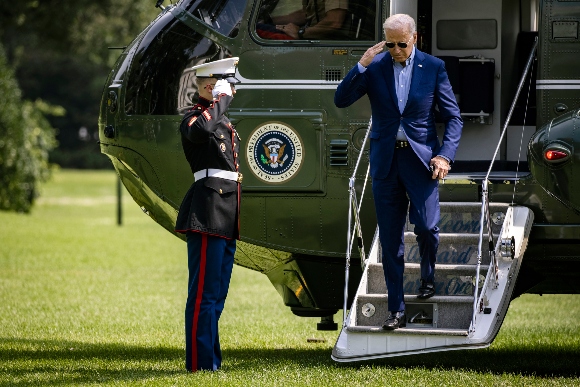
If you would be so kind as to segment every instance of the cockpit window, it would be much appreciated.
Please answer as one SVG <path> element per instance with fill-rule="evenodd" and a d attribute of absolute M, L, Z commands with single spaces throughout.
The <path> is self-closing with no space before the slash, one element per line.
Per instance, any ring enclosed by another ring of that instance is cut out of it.
<path fill-rule="evenodd" d="M 230 37 L 235 37 L 239 30 L 239 26 L 242 19 L 247 0 L 184 0 L 184 3 L 190 3 L 185 6 L 186 10 L 194 16 L 202 21 L 221 34 Z"/>
<path fill-rule="evenodd" d="M 262 39 L 273 41 L 307 40 L 311 41 L 328 40 L 375 40 L 376 28 L 376 1 L 358 0 L 261 0 L 255 26 L 255 33 Z"/>

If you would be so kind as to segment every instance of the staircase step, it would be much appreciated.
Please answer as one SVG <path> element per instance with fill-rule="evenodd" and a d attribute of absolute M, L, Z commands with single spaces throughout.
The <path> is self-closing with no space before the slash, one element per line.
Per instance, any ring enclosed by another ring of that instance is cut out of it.
<path fill-rule="evenodd" d="M 437 255 L 437 263 L 462 264 L 477 264 L 477 257 L 479 238 L 479 234 L 451 233 L 444 234 L 440 232 L 439 237 L 440 240 Z M 405 240 L 405 262 L 420 263 L 420 256 L 415 234 L 411 232 L 406 232 L 404 236 Z M 486 264 L 489 263 L 489 245 L 486 234 L 482 246 L 482 263 Z M 379 262 L 381 261 L 382 255 L 379 255 Z M 494 243 L 498 237 L 494 236 Z"/>
<path fill-rule="evenodd" d="M 369 333 L 378 333 L 398 335 L 407 335 L 411 334 L 422 335 L 433 335 L 456 336 L 468 336 L 468 329 L 456 329 L 434 328 L 409 328 L 405 327 L 394 330 L 389 331 L 385 330 L 380 326 L 354 326 L 352 327 L 347 327 L 346 330 L 350 332 Z"/>
<path fill-rule="evenodd" d="M 405 295 L 404 300 L 405 300 L 407 315 L 407 328 L 426 328 L 465 329 L 469 328 L 472 314 L 474 297 L 468 296 L 434 296 L 426 300 L 419 299 L 415 296 Z M 366 295 L 359 295 L 356 306 L 357 310 L 357 317 L 356 326 L 381 326 L 388 316 L 388 295 L 384 294 L 379 295 L 375 294 L 370 294 Z M 431 318 L 431 323 L 427 320 L 418 317 L 421 316 Z M 414 324 L 410 320 L 415 316 L 417 316 Z"/>
<path fill-rule="evenodd" d="M 378 240 L 374 239 L 368 263 L 350 311 L 332 353 L 332 359 L 342 362 L 354 361 L 449 350 L 488 347 L 493 340 L 504 318 L 518 275 L 533 223 L 533 213 L 528 207 L 491 204 L 491 212 L 505 212 L 505 219 L 502 214 L 496 215 L 505 228 L 500 231 L 503 238 L 514 238 L 516 255 L 511 259 L 500 259 L 497 266 L 499 281 L 479 288 L 485 308 L 473 322 L 473 329 L 469 331 L 475 303 L 481 306 L 474 292 L 475 283 L 482 284 L 492 267 L 488 265 L 487 241 L 482 244 L 483 251 L 481 271 L 478 276 L 476 262 L 472 257 L 476 255 L 478 231 L 474 229 L 469 230 L 470 220 L 479 216 L 480 204 L 442 205 L 442 214 L 450 214 L 443 221 L 448 220 L 449 225 L 443 224 L 440 236 L 440 252 L 446 251 L 450 254 L 446 257 L 438 256 L 435 271 L 435 295 L 428 299 L 418 299 L 417 294 L 420 283 L 420 268 L 418 257 L 414 258 L 415 237 L 410 233 L 405 234 L 406 256 L 410 262 L 405 262 L 404 282 L 406 321 L 406 326 L 395 330 L 385 330 L 381 327 L 389 316 L 388 306 L 389 296 L 386 289 L 382 264 L 377 262 L 377 251 L 380 247 Z M 452 190 L 447 190 L 446 199 L 451 200 Z M 494 226 L 494 240 L 499 233 Z M 472 215 L 462 215 L 468 212 Z"/>
<path fill-rule="evenodd" d="M 471 233 L 478 234 L 481 214 L 481 203 L 476 202 L 470 203 L 440 202 L 440 221 L 438 225 L 440 229 L 440 233 Z M 492 221 L 492 232 L 495 234 L 499 233 L 509 204 L 505 203 L 490 203 L 489 208 L 490 214 Z M 413 231 L 414 227 L 411 223 L 407 222 L 407 231 Z"/>
<path fill-rule="evenodd" d="M 476 265 L 442 265 L 436 264 L 435 269 L 435 283 L 436 295 L 455 296 L 472 296 L 474 291 L 474 285 L 473 280 L 476 273 Z M 368 273 L 367 290 L 367 294 L 387 294 L 386 286 L 382 264 L 370 264 Z M 420 265 L 413 263 L 406 263 L 404 275 L 404 294 L 417 295 L 420 284 Z M 488 265 L 481 265 L 480 277 L 482 281 L 488 270 Z"/>

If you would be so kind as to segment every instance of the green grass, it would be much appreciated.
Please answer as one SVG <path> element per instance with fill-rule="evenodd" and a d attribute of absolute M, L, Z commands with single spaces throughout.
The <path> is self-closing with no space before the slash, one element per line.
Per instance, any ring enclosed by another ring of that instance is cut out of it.
<path fill-rule="evenodd" d="M 437 386 L 580 386 L 580 295 L 525 295 L 513 301 L 501 331 L 491 347 L 483 350 L 457 351 L 349 364 L 334 363 L 329 357 L 338 332 L 319 332 L 315 330 L 317 319 L 296 318 L 282 303 L 280 298 L 265 276 L 240 267 L 234 268 L 230 291 L 219 327 L 225 364 L 219 372 L 189 374 L 184 371 L 183 313 L 187 278 L 185 243 L 168 233 L 144 215 L 125 191 L 123 198 L 123 226 L 116 225 L 116 176 L 112 171 L 92 172 L 62 170 L 44 187 L 42 196 L 30 215 L 0 212 L 0 386 L 58 385 L 301 386 Z M 325 338 L 325 343 L 308 343 L 307 338 Z"/>

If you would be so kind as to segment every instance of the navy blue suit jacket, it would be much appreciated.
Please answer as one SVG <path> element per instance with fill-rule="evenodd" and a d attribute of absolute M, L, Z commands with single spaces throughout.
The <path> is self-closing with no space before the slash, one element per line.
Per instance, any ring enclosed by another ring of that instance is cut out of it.
<path fill-rule="evenodd" d="M 416 49 L 413 64 L 412 80 L 406 105 L 401 115 L 398 107 L 395 86 L 392 56 L 387 52 L 377 55 L 364 73 L 360 73 L 357 66 L 350 70 L 338 87 L 334 99 L 335 105 L 340 108 L 349 106 L 366 94 L 370 100 L 372 112 L 371 149 L 370 154 L 371 174 L 372 178 L 386 178 L 391 165 L 398 128 L 402 124 L 411 147 L 428 170 L 430 160 L 437 155 L 445 156 L 453 163 L 462 131 L 463 121 L 447 75 L 443 61 Z M 435 105 L 446 125 L 442 144 L 438 140 L 435 123 Z"/>

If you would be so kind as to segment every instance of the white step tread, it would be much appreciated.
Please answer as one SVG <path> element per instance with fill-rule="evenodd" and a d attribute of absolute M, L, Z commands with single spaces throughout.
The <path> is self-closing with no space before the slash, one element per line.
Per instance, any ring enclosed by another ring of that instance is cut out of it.
<path fill-rule="evenodd" d="M 421 299 L 414 295 L 410 295 L 406 294 L 408 295 L 404 295 L 404 302 L 421 303 L 473 303 L 475 297 L 471 296 L 439 296 L 435 295 L 427 299 Z M 388 294 L 374 294 L 360 294 L 361 298 L 365 301 L 378 300 L 388 300 Z"/>
<path fill-rule="evenodd" d="M 439 264 L 435 263 L 435 272 L 440 271 L 471 271 L 475 272 L 477 265 L 473 264 Z M 405 262 L 405 270 L 410 270 L 415 271 L 421 268 L 419 263 L 413 263 Z M 486 271 L 489 269 L 489 265 L 480 265 L 480 271 Z M 369 266 L 378 267 L 382 267 L 382 263 L 370 263 Z"/>
<path fill-rule="evenodd" d="M 479 239 L 479 234 L 469 233 L 457 233 L 443 232 L 439 232 L 440 243 L 450 240 L 464 240 L 468 241 L 474 240 L 477 242 Z M 416 234 L 412 231 L 405 231 L 404 236 L 409 239 L 410 242 L 416 242 Z M 486 230 L 483 236 L 484 243 L 488 243 L 488 235 Z M 495 239 L 499 234 L 497 233 L 492 235 Z"/>
<path fill-rule="evenodd" d="M 432 335 L 455 336 L 468 336 L 468 330 L 459 329 L 429 328 L 422 328 L 418 327 L 414 328 L 407 327 L 401 328 L 394 330 L 386 330 L 379 326 L 353 326 L 351 327 L 346 327 L 346 330 L 350 332 L 369 333 L 401 335 L 417 334 L 418 335 Z"/>

